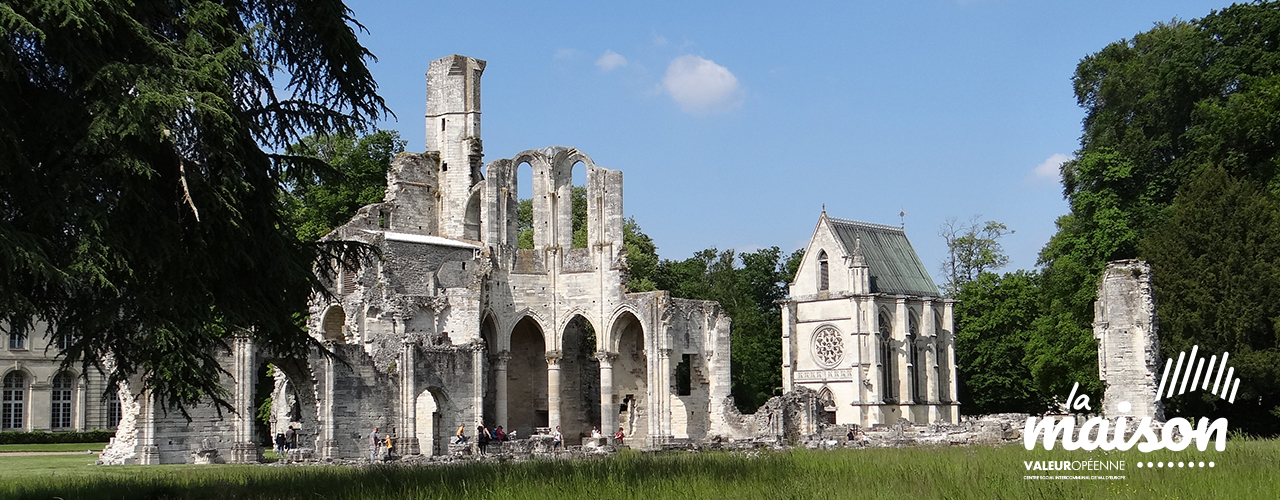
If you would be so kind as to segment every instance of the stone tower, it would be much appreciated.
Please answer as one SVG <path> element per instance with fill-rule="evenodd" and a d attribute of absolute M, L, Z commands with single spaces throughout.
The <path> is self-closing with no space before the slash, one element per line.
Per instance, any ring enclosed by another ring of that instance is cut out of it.
<path fill-rule="evenodd" d="M 439 207 L 439 236 L 475 241 L 480 239 L 480 204 L 479 189 L 474 189 L 482 179 L 481 169 L 482 163 L 480 84 L 481 76 L 486 65 L 485 61 L 459 55 L 451 55 L 431 62 L 427 73 L 426 146 L 428 150 L 438 151 L 440 155 L 438 199 Z"/>

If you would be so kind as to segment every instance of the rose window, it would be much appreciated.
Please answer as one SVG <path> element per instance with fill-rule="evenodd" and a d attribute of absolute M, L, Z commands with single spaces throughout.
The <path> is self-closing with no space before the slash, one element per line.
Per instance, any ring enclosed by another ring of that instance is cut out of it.
<path fill-rule="evenodd" d="M 833 328 L 828 327 L 820 330 L 814 335 L 812 342 L 812 348 L 815 360 L 820 365 L 826 368 L 830 368 L 836 365 L 842 360 L 844 355 L 843 344 L 843 339 L 839 333 Z"/>

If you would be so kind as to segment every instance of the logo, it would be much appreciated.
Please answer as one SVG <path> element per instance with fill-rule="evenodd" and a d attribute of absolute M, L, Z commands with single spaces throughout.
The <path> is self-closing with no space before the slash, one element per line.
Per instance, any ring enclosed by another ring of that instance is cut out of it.
<path fill-rule="evenodd" d="M 1045 450 L 1052 450 L 1059 439 L 1064 450 L 1115 450 L 1126 451 L 1137 445 L 1139 451 L 1146 453 L 1161 449 L 1180 451 L 1194 443 L 1199 451 L 1205 451 L 1212 440 L 1217 451 L 1224 451 L 1228 429 L 1227 418 L 1219 418 L 1211 422 L 1203 416 L 1193 428 L 1191 421 L 1180 417 L 1168 420 L 1162 427 L 1158 436 L 1152 425 L 1152 417 L 1141 417 L 1129 438 L 1129 417 L 1120 416 L 1111 421 L 1101 417 L 1088 418 L 1077 430 L 1075 416 L 1059 417 L 1028 417 L 1024 430 L 1024 447 L 1031 451 L 1040 439 Z M 1206 370 L 1204 357 L 1197 358 L 1198 345 L 1192 348 L 1188 362 L 1185 350 L 1179 354 L 1175 368 L 1172 357 L 1167 360 L 1156 395 L 1157 400 L 1200 390 L 1209 390 L 1218 397 L 1233 404 L 1240 379 L 1234 376 L 1234 367 L 1227 367 L 1228 351 L 1222 354 L 1221 360 L 1215 355 L 1209 358 Z M 1089 410 L 1089 396 L 1076 394 L 1079 386 L 1076 382 L 1066 400 L 1072 410 Z M 1133 407 L 1129 401 L 1118 403 L 1119 412 L 1128 412 Z"/>

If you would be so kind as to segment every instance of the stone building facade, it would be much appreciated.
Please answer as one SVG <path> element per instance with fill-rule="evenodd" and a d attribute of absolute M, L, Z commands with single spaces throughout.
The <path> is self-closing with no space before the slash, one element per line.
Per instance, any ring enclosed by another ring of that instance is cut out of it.
<path fill-rule="evenodd" d="M 0 323 L 5 344 L 0 345 L 0 432 L 19 431 L 79 431 L 99 429 L 114 429 L 121 416 L 120 401 L 114 398 L 102 399 L 105 389 L 105 377 L 96 371 L 83 372 L 76 367 L 68 369 L 61 368 L 62 358 L 58 354 L 64 346 L 52 339 L 44 323 L 29 329 Z"/>
<path fill-rule="evenodd" d="M 319 458 L 367 458 L 369 432 L 375 426 L 394 437 L 401 454 L 440 454 L 460 426 L 471 437 L 481 424 L 528 436 L 541 428 L 561 426 L 567 443 L 575 443 L 597 426 L 609 435 L 621 426 L 628 446 L 653 447 L 670 441 L 732 434 L 725 412 L 731 405 L 729 319 L 715 302 L 675 299 L 665 292 L 629 293 L 623 234 L 622 173 L 602 167 L 577 149 L 557 146 L 521 152 L 510 158 L 482 164 L 480 81 L 486 62 L 456 54 L 431 62 L 427 76 L 427 153 L 402 153 L 392 163 L 384 202 L 365 207 L 325 238 L 363 242 L 377 249 L 378 255 L 357 263 L 326 263 L 340 269 L 327 297 L 317 297 L 311 305 L 309 331 L 338 356 L 313 355 L 307 360 L 267 360 L 247 338 L 236 339 L 225 357 L 226 385 L 234 391 L 235 414 L 219 414 L 210 407 L 190 409 L 191 421 L 151 408 L 145 393 L 135 398 L 123 387 L 127 417 L 104 463 L 183 463 L 215 456 L 244 463 L 258 459 L 260 431 L 253 419 L 266 364 L 272 365 L 272 435 L 289 427 L 297 429 L 300 444 Z M 572 168 L 585 165 L 588 244 L 583 248 L 573 247 Z M 518 248 L 518 170 L 529 169 L 532 179 L 533 249 Z"/>
<path fill-rule="evenodd" d="M 1106 385 L 1102 413 L 1109 418 L 1124 416 L 1134 419 L 1149 417 L 1156 421 L 1164 421 L 1163 404 L 1157 391 L 1160 381 L 1157 374 L 1159 359 L 1158 322 L 1149 264 L 1139 260 L 1121 260 L 1109 262 L 1098 284 L 1093 327 L 1094 337 L 1098 342 L 1099 379 Z"/>
<path fill-rule="evenodd" d="M 959 422 L 956 390 L 953 301 L 943 298 L 906 237 L 903 228 L 828 217 L 823 210 L 790 289 L 790 299 L 782 301 L 783 390 L 806 388 L 817 392 L 828 423 L 861 425 L 892 424 L 903 418 L 916 423 Z"/>

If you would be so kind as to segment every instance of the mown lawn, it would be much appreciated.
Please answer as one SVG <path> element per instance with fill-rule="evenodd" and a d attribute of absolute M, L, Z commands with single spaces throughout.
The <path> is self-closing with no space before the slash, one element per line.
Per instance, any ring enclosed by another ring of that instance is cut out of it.
<path fill-rule="evenodd" d="M 108 443 L 57 443 L 35 444 L 10 444 L 0 445 L 0 452 L 28 452 L 32 451 L 49 452 L 66 452 L 75 451 L 82 452 L 88 450 L 99 452 L 103 450 Z"/>
<path fill-rule="evenodd" d="M 444 467 L 318 467 L 216 466 L 91 467 L 83 456 L 0 457 L 0 498 L 193 498 L 226 500 L 256 498 L 339 499 L 507 499 L 605 498 L 609 499 L 708 498 L 738 500 L 808 498 L 958 499 L 1199 498 L 1280 498 L 1280 441 L 1232 440 L 1225 451 L 1140 452 L 1026 451 L 1021 446 L 771 452 L 749 453 L 624 453 L 608 459 L 568 461 L 535 461 L 516 464 L 474 464 Z M 1125 461 L 1125 471 L 1027 472 L 1024 460 L 1080 460 Z M 1135 468 L 1138 461 L 1214 461 L 1214 468 Z M 1025 475 L 1123 475 L 1123 480 L 1026 480 Z"/>

